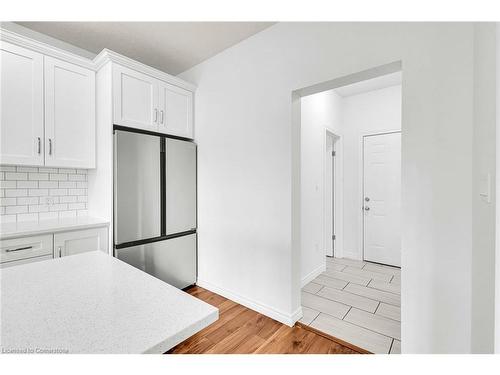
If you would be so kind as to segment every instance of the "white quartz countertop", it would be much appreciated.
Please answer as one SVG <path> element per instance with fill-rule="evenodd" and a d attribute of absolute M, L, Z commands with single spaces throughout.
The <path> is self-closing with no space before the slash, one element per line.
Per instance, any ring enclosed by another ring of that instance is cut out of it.
<path fill-rule="evenodd" d="M 25 222 L 0 223 L 0 239 L 6 239 L 24 236 L 58 232 L 71 230 L 86 229 L 106 225 L 110 225 L 108 221 L 101 219 L 87 216 L 85 217 L 65 218 Z"/>
<path fill-rule="evenodd" d="M 17 352 L 108 353 L 163 353 L 212 323 L 218 319 L 218 309 L 176 288 L 109 255 L 97 251 L 7 268 L 0 270 L 1 296 L 1 320 L 0 343 L 2 353 Z"/>

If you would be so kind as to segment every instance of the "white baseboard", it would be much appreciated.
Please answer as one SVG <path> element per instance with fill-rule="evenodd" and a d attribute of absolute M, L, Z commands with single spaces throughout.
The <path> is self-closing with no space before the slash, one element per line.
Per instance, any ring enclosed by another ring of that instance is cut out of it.
<path fill-rule="evenodd" d="M 301 283 L 301 288 L 313 280 L 322 273 L 326 271 L 326 264 L 324 264 L 314 270 L 304 277 L 302 278 Z"/>
<path fill-rule="evenodd" d="M 228 290 L 217 286 L 209 282 L 198 279 L 196 285 L 197 285 L 212 292 L 220 295 L 231 300 L 271 318 L 291 327 L 302 317 L 302 308 L 300 307 L 291 314 L 288 314 L 272 307 L 247 298 Z"/>

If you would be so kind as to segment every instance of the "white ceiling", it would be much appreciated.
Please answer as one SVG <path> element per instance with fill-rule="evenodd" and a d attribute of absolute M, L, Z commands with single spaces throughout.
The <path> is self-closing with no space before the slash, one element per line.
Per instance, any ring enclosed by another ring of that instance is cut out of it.
<path fill-rule="evenodd" d="M 343 97 L 350 96 L 393 86 L 401 85 L 402 81 L 402 74 L 400 71 L 395 73 L 389 74 L 371 79 L 362 81 L 352 84 L 334 89 L 337 94 Z"/>
<path fill-rule="evenodd" d="M 96 54 L 100 52 L 103 48 L 107 48 L 168 73 L 176 75 L 215 55 L 225 49 L 259 32 L 274 24 L 270 22 L 15 22 L 25 27 L 71 44 Z"/>

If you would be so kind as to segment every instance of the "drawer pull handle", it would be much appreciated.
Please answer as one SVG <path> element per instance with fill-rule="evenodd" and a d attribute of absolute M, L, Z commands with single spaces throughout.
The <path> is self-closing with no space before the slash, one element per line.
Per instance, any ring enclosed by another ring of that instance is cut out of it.
<path fill-rule="evenodd" d="M 34 247 L 32 246 L 25 246 L 27 247 L 23 247 L 12 249 L 7 249 L 6 252 L 12 252 L 31 249 Z"/>

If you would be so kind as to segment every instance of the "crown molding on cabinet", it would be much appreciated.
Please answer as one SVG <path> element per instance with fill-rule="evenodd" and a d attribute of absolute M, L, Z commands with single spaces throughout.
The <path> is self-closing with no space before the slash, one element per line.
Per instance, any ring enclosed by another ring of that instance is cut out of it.
<path fill-rule="evenodd" d="M 94 62 L 91 60 L 77 55 L 47 44 L 35 40 L 0 27 L 0 40 L 14 44 L 40 53 L 49 56 L 92 70 L 96 70 Z"/>
<path fill-rule="evenodd" d="M 193 92 L 196 90 L 196 86 L 179 78 L 146 65 L 142 63 L 107 49 L 104 49 L 93 59 L 97 71 L 108 62 L 113 62 L 125 67 L 169 83 Z"/>
<path fill-rule="evenodd" d="M 104 49 L 92 60 L 66 51 L 50 45 L 13 32 L 4 28 L 0 28 L 0 40 L 7 42 L 71 63 L 92 70 L 97 71 L 108 62 L 113 62 L 123 66 L 143 73 L 158 79 L 193 92 L 196 90 L 196 86 L 177 77 L 151 67 L 132 59 L 112 51 L 108 49 Z"/>

